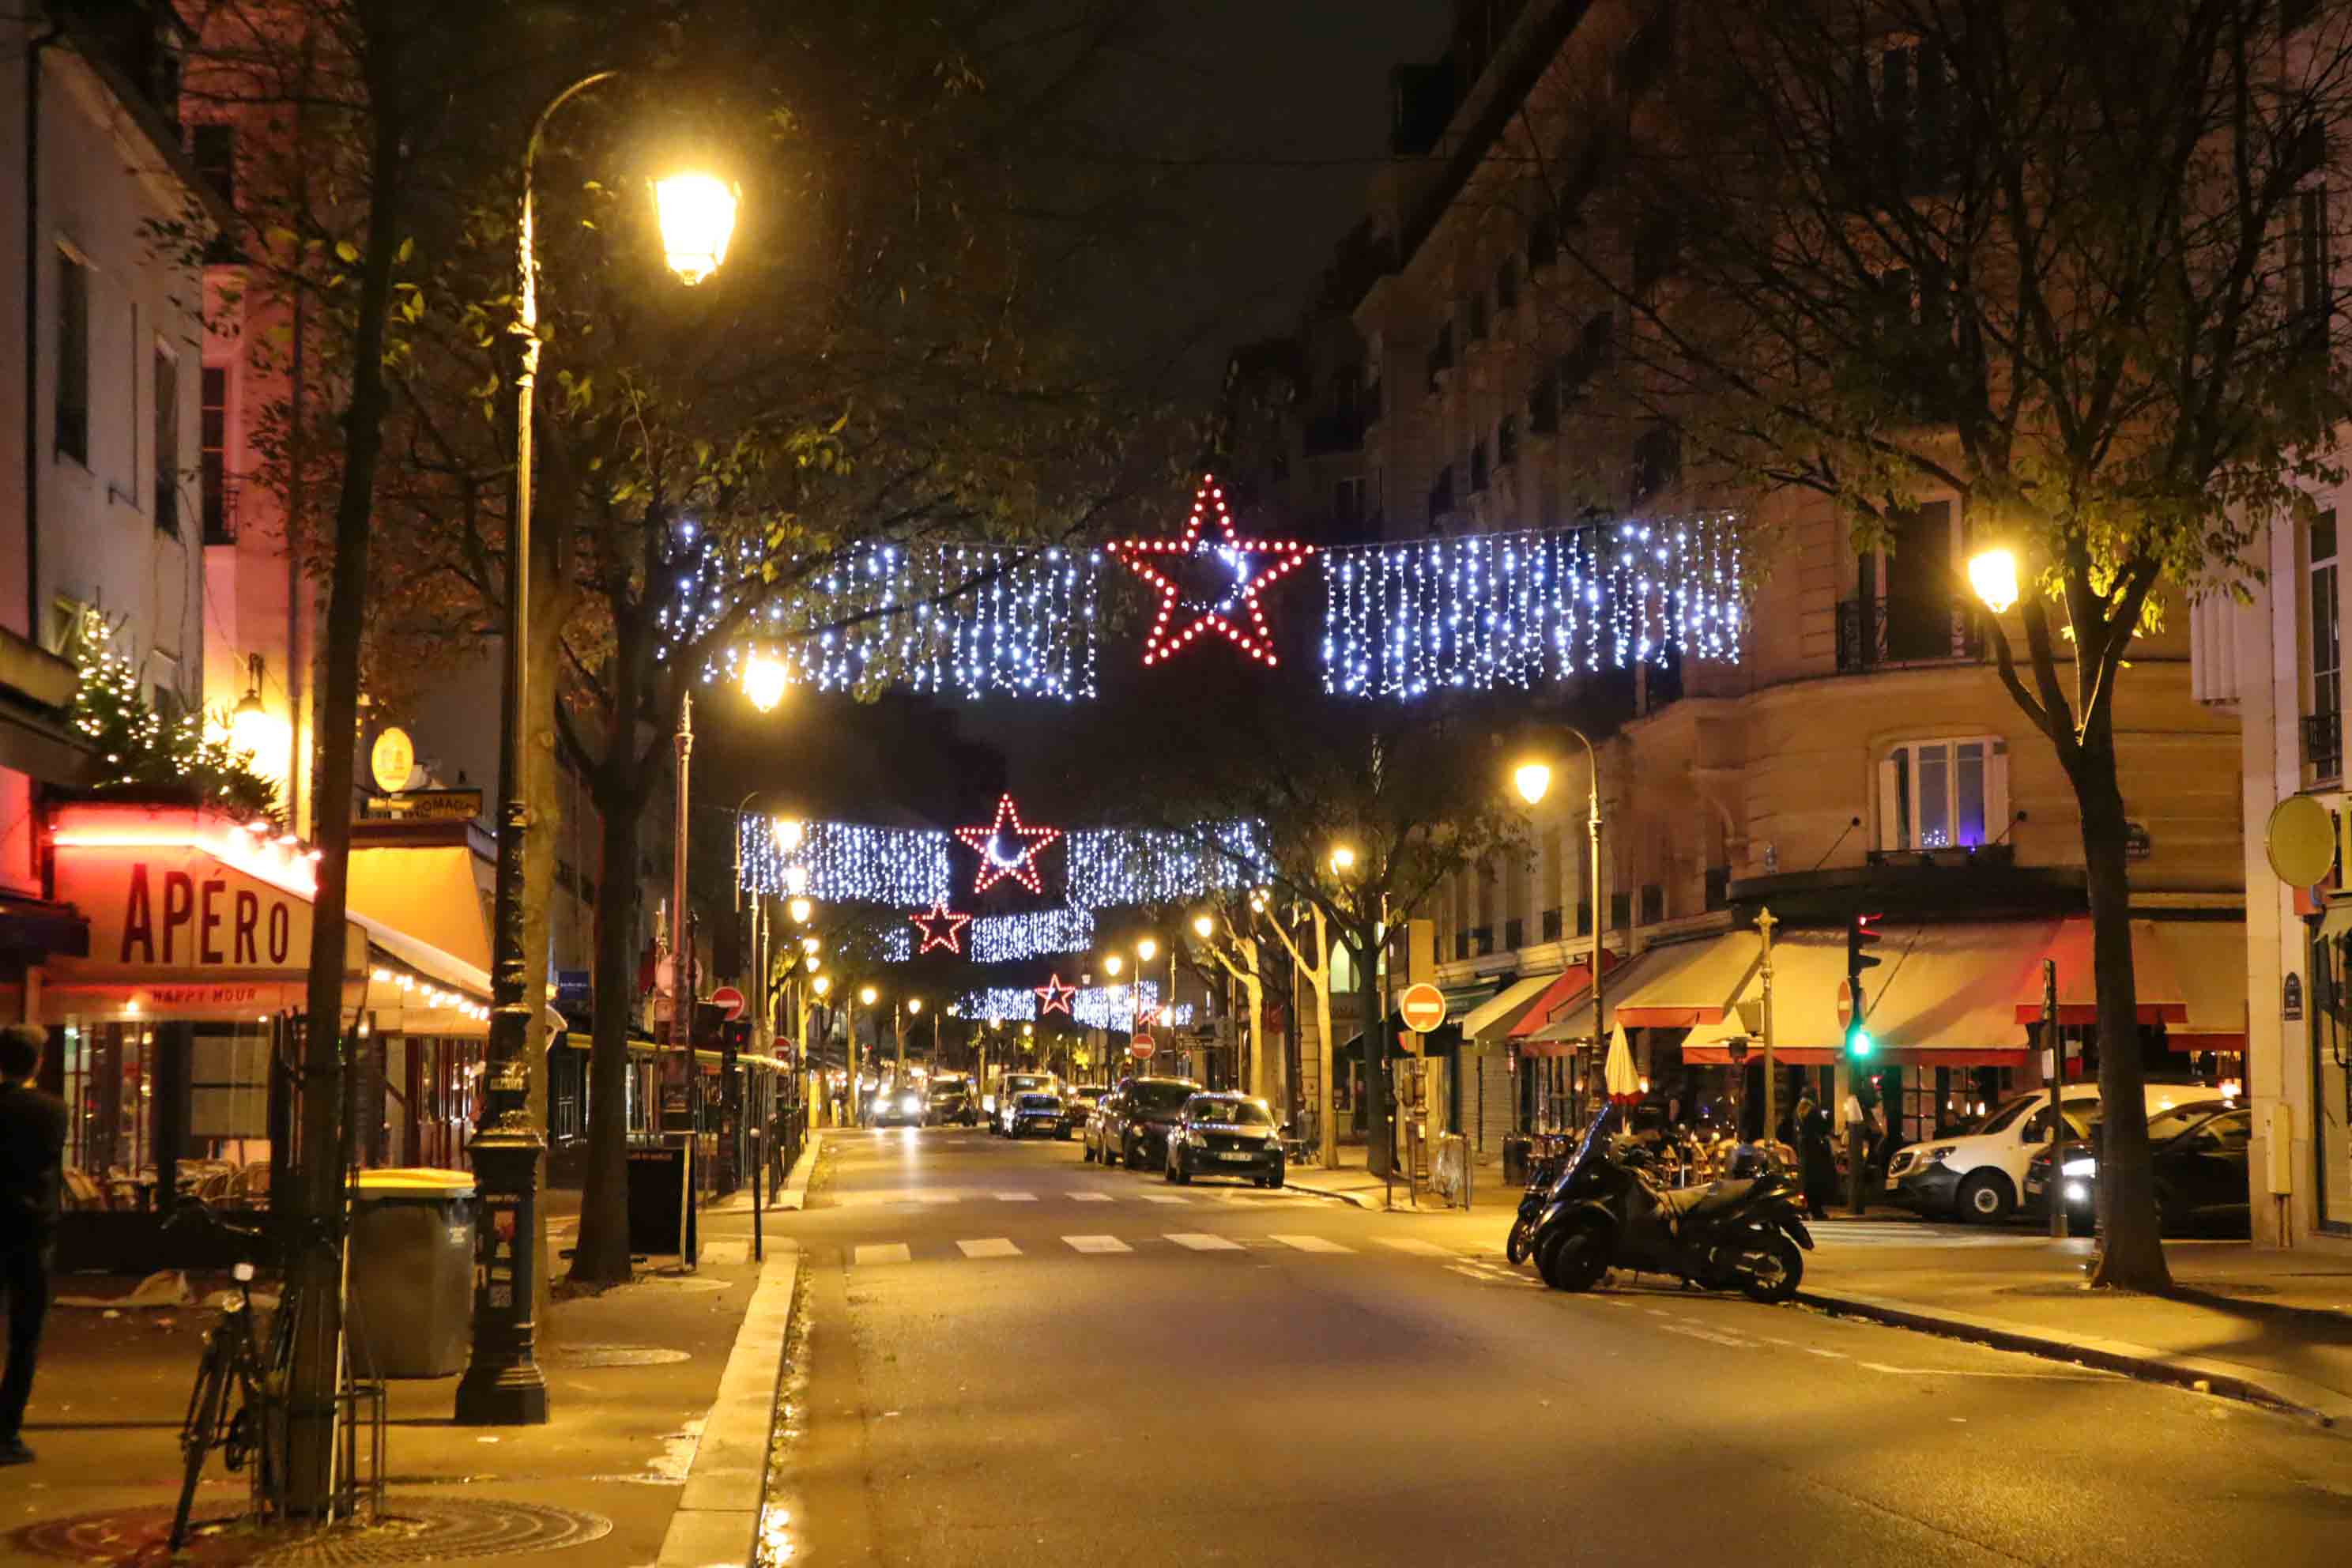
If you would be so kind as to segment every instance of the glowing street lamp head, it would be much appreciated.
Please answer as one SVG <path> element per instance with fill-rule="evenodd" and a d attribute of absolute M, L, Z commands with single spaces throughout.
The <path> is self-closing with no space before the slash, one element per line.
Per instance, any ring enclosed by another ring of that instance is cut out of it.
<path fill-rule="evenodd" d="M 1214 929 L 1214 921 L 1210 915 L 1204 913 L 1195 917 L 1192 922 L 1192 928 L 1198 937 L 1206 940 L 1213 935 Z"/>
<path fill-rule="evenodd" d="M 800 819 L 778 816 L 771 820 L 772 833 L 779 851 L 788 854 L 799 848 L 805 839 L 805 824 Z"/>
<path fill-rule="evenodd" d="M 816 995 L 823 997 L 829 994 L 832 984 L 831 976 L 818 975 L 814 982 L 813 988 Z"/>
<path fill-rule="evenodd" d="M 788 913 L 795 923 L 805 924 L 812 917 L 814 910 L 813 901 L 803 895 L 790 900 L 787 906 Z"/>
<path fill-rule="evenodd" d="M 1344 875 L 1353 870 L 1357 863 L 1357 853 L 1350 846 L 1341 845 L 1333 848 L 1329 857 L 1329 866 L 1334 874 Z"/>
<path fill-rule="evenodd" d="M 919 996 L 909 998 L 907 1004 L 908 1011 L 911 1014 L 918 1015 L 921 1012 L 923 1005 L 922 998 Z"/>
<path fill-rule="evenodd" d="M 1972 589 L 1985 606 L 1995 614 L 2004 614 L 2017 603 L 2020 596 L 2018 563 L 2014 552 L 2006 548 L 1997 547 L 1979 552 L 1968 562 L 1968 575 Z"/>
<path fill-rule="evenodd" d="M 796 897 L 805 894 L 809 881 L 808 868 L 803 865 L 794 865 L 785 868 L 783 879 L 784 886 L 788 894 Z"/>
<path fill-rule="evenodd" d="M 1117 953 L 1108 954 L 1104 961 L 1104 965 L 1108 973 L 1115 977 L 1122 972 L 1124 962 L 1122 956 Z"/>
<path fill-rule="evenodd" d="M 1137 943 L 1136 952 L 1139 961 L 1150 963 L 1156 956 L 1159 948 L 1155 938 L 1145 937 Z"/>
<path fill-rule="evenodd" d="M 759 712 L 765 713 L 774 710 L 782 701 L 789 684 L 789 672 L 783 662 L 766 652 L 753 653 L 744 663 L 740 677 L 741 687 L 747 699 Z"/>
<path fill-rule="evenodd" d="M 821 971 L 823 967 L 822 958 L 811 952 L 805 959 L 806 969 L 813 974 Z"/>
<path fill-rule="evenodd" d="M 709 174 L 679 173 L 656 182 L 654 187 L 666 260 L 684 283 L 693 287 L 707 279 L 723 263 L 735 223 L 739 195 L 735 187 Z"/>
<path fill-rule="evenodd" d="M 1516 788 L 1524 801 L 1530 805 L 1538 804 L 1549 794 L 1553 772 L 1549 764 L 1541 762 L 1528 762 L 1516 768 L 1513 777 Z"/>
<path fill-rule="evenodd" d="M 813 957 L 820 953 L 822 945 L 820 941 L 815 935 L 808 935 L 800 940 L 803 952 Z"/>
<path fill-rule="evenodd" d="M 859 1000 L 865 1005 L 871 1006 L 878 998 L 878 990 L 873 985 L 869 984 L 860 988 Z"/>

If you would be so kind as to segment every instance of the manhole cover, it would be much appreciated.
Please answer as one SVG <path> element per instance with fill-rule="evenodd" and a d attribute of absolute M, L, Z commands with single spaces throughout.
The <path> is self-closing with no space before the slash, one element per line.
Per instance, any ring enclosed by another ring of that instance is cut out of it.
<path fill-rule="evenodd" d="M 404 1495 L 388 1500 L 382 1518 L 296 1539 L 277 1529 L 250 1528 L 235 1520 L 199 1522 L 187 1550 L 175 1560 L 165 1551 L 173 1510 L 162 1505 L 40 1523 L 21 1529 L 6 1539 L 15 1546 L 47 1557 L 110 1568 L 173 1564 L 177 1568 L 285 1568 L 417 1563 L 537 1552 L 592 1542 L 611 1532 L 611 1521 L 595 1515 L 534 1504 L 475 1499 L 438 1499 Z"/>
<path fill-rule="evenodd" d="M 689 1353 L 681 1350 L 619 1345 L 573 1345 L 551 1348 L 541 1358 L 552 1365 L 572 1368 L 628 1367 L 669 1364 L 688 1361 Z"/>

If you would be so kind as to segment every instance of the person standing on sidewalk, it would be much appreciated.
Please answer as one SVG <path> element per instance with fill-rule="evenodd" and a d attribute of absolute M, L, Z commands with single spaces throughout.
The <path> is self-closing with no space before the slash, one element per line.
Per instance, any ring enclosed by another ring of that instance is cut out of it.
<path fill-rule="evenodd" d="M 1852 1213 L 1859 1217 L 1866 1212 L 1872 1132 L 1869 1111 L 1855 1090 L 1850 1088 L 1841 1106 L 1847 1160 L 1849 1196 Z"/>
<path fill-rule="evenodd" d="M 32 1086 L 47 1040 L 45 1030 L 20 1024 L 0 1030 L 0 1307 L 6 1318 L 5 1373 L 0 1373 L 0 1466 L 26 1464 L 36 1457 L 21 1439 L 22 1422 L 30 1395 L 42 1328 L 49 1302 L 49 1257 L 58 1214 L 67 1110 L 62 1100 Z"/>

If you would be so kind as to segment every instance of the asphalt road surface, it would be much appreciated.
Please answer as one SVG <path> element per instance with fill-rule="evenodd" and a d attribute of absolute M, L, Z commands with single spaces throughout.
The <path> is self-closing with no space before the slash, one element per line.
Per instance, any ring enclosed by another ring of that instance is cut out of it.
<path fill-rule="evenodd" d="M 1228 1184 L 1190 1185 L 1082 1163 L 1076 1142 L 1006 1142 L 972 1131 L 830 1133 L 805 1212 L 772 1222 L 804 1252 L 803 1331 L 772 1499 L 778 1557 L 821 1565 L 1412 1564 L 1627 1563 L 1713 1564 L 2339 1564 L 2352 1561 L 2352 1440 L 2235 1403 L 1816 1313 L 1627 1282 L 1579 1297 L 1549 1292 L 1457 1217 L 1389 1215 Z"/>

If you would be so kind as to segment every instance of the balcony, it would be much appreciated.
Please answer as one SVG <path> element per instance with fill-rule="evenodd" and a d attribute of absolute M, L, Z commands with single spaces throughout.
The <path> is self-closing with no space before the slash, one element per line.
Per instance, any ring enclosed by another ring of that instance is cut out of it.
<path fill-rule="evenodd" d="M 1954 597 L 1926 598 L 1861 598 L 1842 602 L 1838 607 L 1836 665 L 1839 673 L 1858 673 L 1878 668 L 1979 660 L 1983 655 L 1982 634 L 1973 610 Z"/>
<path fill-rule="evenodd" d="M 2300 721 L 2302 760 L 2307 786 L 2340 782 L 2343 776 L 2343 715 L 2336 710 L 2304 716 Z"/>

